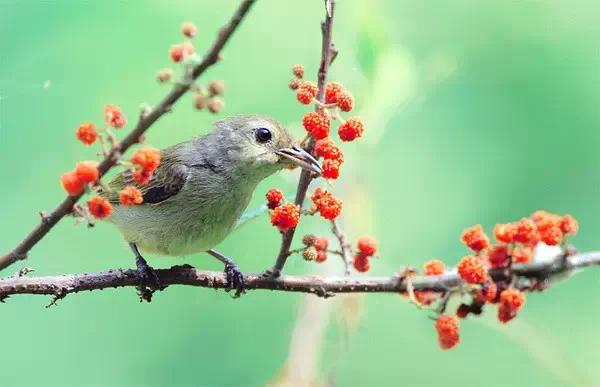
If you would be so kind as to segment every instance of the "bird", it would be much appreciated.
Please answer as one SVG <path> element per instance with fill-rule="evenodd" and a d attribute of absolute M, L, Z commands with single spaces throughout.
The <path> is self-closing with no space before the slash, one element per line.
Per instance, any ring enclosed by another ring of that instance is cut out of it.
<path fill-rule="evenodd" d="M 318 176 L 322 171 L 319 162 L 296 142 L 283 125 L 271 117 L 256 115 L 243 115 L 226 118 L 215 123 L 211 132 L 160 150 L 160 163 L 148 184 L 140 185 L 133 179 L 133 170 L 125 170 L 114 177 L 100 194 L 113 205 L 113 213 L 107 220 L 117 227 L 135 255 L 137 273 L 141 286 L 160 287 L 156 273 L 143 256 L 141 252 L 170 256 L 184 256 L 205 251 L 223 263 L 228 290 L 234 290 L 237 298 L 244 292 L 244 278 L 236 262 L 217 251 L 213 248 L 227 237 L 248 205 L 255 189 L 262 180 L 282 169 L 298 166 Z M 140 190 L 143 198 L 142 204 L 131 206 L 120 205 L 119 191 L 130 184 Z"/>

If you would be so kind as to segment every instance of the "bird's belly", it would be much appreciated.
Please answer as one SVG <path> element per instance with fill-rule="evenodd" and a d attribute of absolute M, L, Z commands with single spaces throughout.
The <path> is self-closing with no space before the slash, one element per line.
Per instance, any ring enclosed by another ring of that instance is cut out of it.
<path fill-rule="evenodd" d="M 209 250 L 222 241 L 230 232 L 245 206 L 240 206 L 238 201 L 237 207 L 224 209 L 223 206 L 208 209 L 205 202 L 203 208 L 195 208 L 191 206 L 182 211 L 169 208 L 169 203 L 162 203 L 156 206 L 116 207 L 111 219 L 118 227 L 127 241 L 136 243 L 142 251 L 154 254 L 174 256 L 182 256 Z"/>

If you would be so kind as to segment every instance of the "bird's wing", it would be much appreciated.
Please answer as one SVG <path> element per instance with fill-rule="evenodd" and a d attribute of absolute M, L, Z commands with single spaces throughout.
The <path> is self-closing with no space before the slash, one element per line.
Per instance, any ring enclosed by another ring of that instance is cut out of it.
<path fill-rule="evenodd" d="M 108 185 L 112 192 L 101 192 L 100 194 L 105 197 L 112 203 L 119 203 L 119 193 L 126 185 L 132 185 L 139 189 L 143 196 L 143 204 L 155 204 L 160 203 L 178 194 L 185 183 L 189 175 L 189 168 L 185 165 L 181 163 L 163 159 L 158 168 L 154 171 L 153 176 L 147 185 L 139 185 L 133 178 L 130 170 L 124 171 L 111 180 Z"/>

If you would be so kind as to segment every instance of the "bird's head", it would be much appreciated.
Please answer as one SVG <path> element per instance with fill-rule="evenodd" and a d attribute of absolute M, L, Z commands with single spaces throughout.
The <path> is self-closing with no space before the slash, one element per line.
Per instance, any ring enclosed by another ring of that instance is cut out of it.
<path fill-rule="evenodd" d="M 274 119 L 264 116 L 234 116 L 215 123 L 217 140 L 222 147 L 223 157 L 232 161 L 240 168 L 247 171 L 255 171 L 266 176 L 283 168 L 295 165 L 320 175 L 321 168 L 317 160 L 297 144 L 285 128 Z"/>

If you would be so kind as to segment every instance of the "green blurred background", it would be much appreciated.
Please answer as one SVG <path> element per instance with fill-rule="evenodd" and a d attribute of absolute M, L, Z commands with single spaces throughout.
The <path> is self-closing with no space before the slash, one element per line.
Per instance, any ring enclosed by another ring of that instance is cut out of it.
<path fill-rule="evenodd" d="M 352 238 L 371 233 L 381 242 L 381 259 L 373 262 L 372 274 L 390 274 L 404 263 L 417 266 L 435 256 L 453 264 L 466 252 L 457 239 L 463 228 L 481 222 L 489 231 L 494 223 L 516 219 L 539 208 L 576 215 L 582 229 L 574 241 L 582 251 L 600 248 L 598 149 L 600 137 L 597 103 L 600 97 L 598 2 L 549 0 L 357 1 L 339 0 L 334 36 L 340 54 L 331 69 L 331 79 L 341 81 L 357 98 L 357 113 L 367 121 L 365 139 L 344 146 L 347 160 L 334 190 L 345 200 L 344 225 Z M 139 386 L 296 385 L 379 385 L 596 386 L 600 384 L 599 273 L 591 269 L 541 294 L 532 294 L 518 319 L 505 327 L 494 322 L 494 310 L 462 323 L 462 343 L 455 351 L 439 351 L 430 317 L 396 296 L 337 297 L 325 302 L 295 294 L 252 292 L 238 301 L 221 292 L 189 287 L 170 287 L 150 304 L 140 303 L 132 289 L 111 290 L 70 296 L 46 310 L 47 297 L 17 296 L 0 306 L 0 384 L 8 386 Z M 169 65 L 168 46 L 181 40 L 178 26 L 187 19 L 199 25 L 198 50 L 204 50 L 238 3 L 234 1 L 159 0 L 141 1 L 1 0 L 0 9 L 0 198 L 3 221 L 0 230 L 0 250 L 8 250 L 38 222 L 37 211 L 54 207 L 64 196 L 57 177 L 77 160 L 94 158 L 93 151 L 78 144 L 72 135 L 77 124 L 91 119 L 99 123 L 105 102 L 121 105 L 133 123 L 141 102 L 156 103 L 169 87 L 155 83 L 156 70 Z M 259 0 L 225 50 L 225 59 L 201 80 L 224 79 L 227 86 L 224 115 L 240 113 L 269 113 L 302 133 L 298 120 L 305 111 L 287 88 L 291 65 L 302 62 L 312 78 L 317 72 L 323 2 Z M 41 275 L 101 270 L 134 265 L 131 254 L 116 230 L 103 223 L 90 230 L 67 218 L 32 251 L 29 260 L 2 273 L 7 276 L 25 264 Z M 232 234 L 219 248 L 249 271 L 259 271 L 272 264 L 280 239 L 265 215 Z M 194 111 L 188 95 L 148 133 L 147 143 L 162 147 L 207 131 L 216 116 Z M 334 258 L 319 268 L 294 256 L 285 270 L 290 273 L 338 273 L 342 266 Z M 297 171 L 268 178 L 257 190 L 252 206 L 262 204 L 262 194 L 273 185 L 293 193 Z M 215 260 L 201 254 L 184 261 L 203 268 L 222 270 Z M 307 218 L 299 231 L 327 232 L 322 222 Z M 168 267 L 182 260 L 149 257 L 155 266 Z"/>

